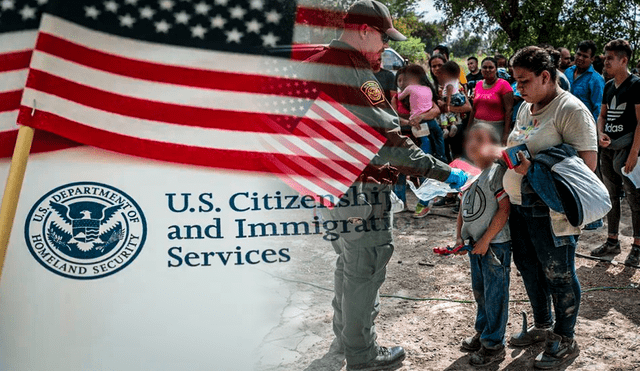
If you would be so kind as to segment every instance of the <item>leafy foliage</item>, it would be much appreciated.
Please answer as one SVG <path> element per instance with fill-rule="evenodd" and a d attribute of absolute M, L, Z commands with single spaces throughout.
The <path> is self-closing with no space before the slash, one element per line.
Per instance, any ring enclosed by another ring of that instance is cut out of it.
<path fill-rule="evenodd" d="M 396 50 L 399 54 L 413 63 L 417 63 L 426 60 L 425 48 L 425 44 L 420 39 L 416 37 L 410 36 L 406 41 L 402 42 L 390 42 L 390 47 Z"/>
<path fill-rule="evenodd" d="M 640 44 L 640 0 L 507 0 L 503 1 L 489 0 L 435 0 L 436 7 L 445 13 L 448 22 L 447 26 L 456 26 L 465 28 L 479 35 L 491 35 L 493 51 L 505 52 L 509 53 L 527 45 L 546 44 L 568 47 L 573 50 L 579 41 L 592 38 L 601 49 L 607 41 L 616 38 L 624 38 L 630 41 L 635 50 Z"/>
<path fill-rule="evenodd" d="M 481 37 L 476 34 L 472 34 L 470 30 L 465 30 L 459 37 L 449 44 L 449 48 L 452 56 L 465 56 L 474 55 L 478 52 L 482 45 L 483 41 Z"/>

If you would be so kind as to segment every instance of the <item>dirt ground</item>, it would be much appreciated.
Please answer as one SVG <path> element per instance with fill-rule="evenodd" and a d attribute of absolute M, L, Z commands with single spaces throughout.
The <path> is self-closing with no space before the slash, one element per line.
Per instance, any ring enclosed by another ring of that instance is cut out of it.
<path fill-rule="evenodd" d="M 640 270 L 619 264 L 613 264 L 577 258 L 577 272 L 584 291 L 576 332 L 581 354 L 576 360 L 561 370 L 640 370 L 640 288 Z M 442 257 L 432 254 L 432 247 L 452 244 L 455 216 L 450 208 L 441 208 L 425 219 L 413 220 L 410 213 L 396 214 L 395 224 L 396 251 L 388 267 L 387 279 L 381 290 L 382 294 L 416 298 L 472 300 L 469 263 L 467 257 Z M 469 355 L 459 349 L 460 340 L 472 334 L 476 304 L 431 300 L 418 301 L 393 298 L 382 298 L 382 310 L 376 322 L 380 345 L 401 345 L 407 350 L 407 357 L 401 370 L 474 370 L 468 363 Z M 277 369 L 296 369 L 313 371 L 345 369 L 343 359 L 327 352 L 333 339 L 331 327 L 331 292 L 323 289 L 332 287 L 334 253 L 326 249 L 306 249 L 299 257 L 306 268 L 296 279 L 316 285 L 296 284 L 300 290 L 310 290 L 310 294 L 304 299 L 308 306 L 304 316 L 303 330 L 318 340 L 304 350 L 295 362 Z M 510 311 L 507 335 L 517 333 L 522 327 L 521 311 L 525 311 L 532 322 L 530 303 L 517 301 L 527 299 L 521 279 L 512 265 Z M 484 368 L 488 370 L 532 370 L 533 359 L 543 349 L 540 345 L 524 349 L 508 347 L 506 359 L 502 363 Z M 584 233 L 579 244 L 579 252 L 585 254 L 605 240 L 606 226 L 597 231 Z M 630 211 L 625 205 L 622 228 L 622 253 L 615 258 L 623 262 L 631 247 Z M 599 287 L 614 287 L 626 289 L 587 291 Z M 415 205 L 415 199 L 409 198 L 409 205 Z"/>

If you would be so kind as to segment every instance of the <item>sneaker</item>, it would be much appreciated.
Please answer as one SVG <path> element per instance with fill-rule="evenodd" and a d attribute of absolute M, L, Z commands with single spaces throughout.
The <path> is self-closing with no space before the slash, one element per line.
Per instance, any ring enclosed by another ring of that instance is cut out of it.
<path fill-rule="evenodd" d="M 405 350 L 401 347 L 395 347 L 389 348 L 383 347 L 379 347 L 377 357 L 368 362 L 354 365 L 347 364 L 347 371 L 373 371 L 394 370 L 400 367 L 406 355 Z"/>
<path fill-rule="evenodd" d="M 452 125 L 449 131 L 449 136 L 451 137 L 455 137 L 458 131 L 458 127 L 456 125 Z"/>
<path fill-rule="evenodd" d="M 471 352 L 475 352 L 481 350 L 480 333 L 476 333 L 475 335 L 467 338 L 462 341 L 461 346 L 462 350 Z"/>
<path fill-rule="evenodd" d="M 608 255 L 615 255 L 620 254 L 621 250 L 621 246 L 619 240 L 614 244 L 609 238 L 605 243 L 591 251 L 590 255 L 594 257 L 600 257 Z"/>
<path fill-rule="evenodd" d="M 573 338 L 568 338 L 549 331 L 544 351 L 538 355 L 534 361 L 534 368 L 547 370 L 548 369 L 554 369 L 564 365 L 578 356 L 579 350 L 577 343 Z"/>
<path fill-rule="evenodd" d="M 629 265 L 636 266 L 640 265 L 640 246 L 636 245 L 632 245 L 632 247 L 631 251 L 627 257 L 624 264 Z"/>
<path fill-rule="evenodd" d="M 434 208 L 435 207 L 446 207 L 455 205 L 457 202 L 455 197 L 442 197 L 433 203 Z"/>
<path fill-rule="evenodd" d="M 502 362 L 506 356 L 506 351 L 504 346 L 500 344 L 499 348 L 491 349 L 482 346 L 478 352 L 472 354 L 469 360 L 470 364 L 477 367 L 482 367 L 490 365 L 490 364 Z"/>
<path fill-rule="evenodd" d="M 418 219 L 420 219 L 426 217 L 430 212 L 433 205 L 433 201 L 430 201 L 427 206 L 421 205 L 423 204 L 418 204 L 416 207 L 415 213 L 413 214 L 413 218 Z"/>
<path fill-rule="evenodd" d="M 590 231 L 592 230 L 596 230 L 602 227 L 603 227 L 604 224 L 602 219 L 601 219 L 594 222 L 588 224 L 582 229 Z"/>
<path fill-rule="evenodd" d="M 521 332 L 517 334 L 512 336 L 509 340 L 509 344 L 516 347 L 524 347 L 528 346 L 545 341 L 549 332 L 549 329 L 542 329 L 534 327 L 528 328 L 526 332 Z"/>

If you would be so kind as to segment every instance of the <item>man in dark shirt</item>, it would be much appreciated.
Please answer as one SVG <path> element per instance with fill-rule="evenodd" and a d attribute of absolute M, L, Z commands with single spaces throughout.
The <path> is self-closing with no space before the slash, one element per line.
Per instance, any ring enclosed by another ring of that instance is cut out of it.
<path fill-rule="evenodd" d="M 372 65 L 372 69 L 377 81 L 379 82 L 384 92 L 387 101 L 391 102 L 392 97 L 397 94 L 396 77 L 392 72 L 386 69 L 382 68 L 382 56 Z"/>
<path fill-rule="evenodd" d="M 469 96 L 472 97 L 474 92 L 476 83 L 479 81 L 483 80 L 482 74 L 479 68 L 478 57 L 472 56 L 467 59 L 467 66 L 469 70 L 469 74 L 466 75 L 468 86 Z"/>
<path fill-rule="evenodd" d="M 604 66 L 606 73 L 613 78 L 605 86 L 601 112 L 598 121 L 599 143 L 602 148 L 601 159 L 601 169 L 604 182 L 608 189 L 613 207 L 607 216 L 608 222 L 608 239 L 604 244 L 590 252 L 594 256 L 601 256 L 620 253 L 621 249 L 618 234 L 621 213 L 620 202 L 623 191 L 631 209 L 632 226 L 634 242 L 625 264 L 637 266 L 640 262 L 640 192 L 626 174 L 636 171 L 640 149 L 640 78 L 628 72 L 628 64 L 632 54 L 630 45 L 626 40 L 618 39 L 609 42 L 605 47 L 605 59 Z"/>

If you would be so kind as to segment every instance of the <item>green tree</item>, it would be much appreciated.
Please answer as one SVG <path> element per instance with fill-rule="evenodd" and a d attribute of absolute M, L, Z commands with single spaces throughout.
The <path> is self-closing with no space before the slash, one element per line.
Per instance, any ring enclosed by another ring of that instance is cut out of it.
<path fill-rule="evenodd" d="M 426 22 L 418 18 L 418 15 L 414 13 L 407 16 L 395 19 L 394 24 L 395 28 L 408 37 L 411 36 L 420 39 L 425 46 L 424 51 L 431 52 L 436 45 L 445 41 L 447 29 L 441 22 Z"/>
<path fill-rule="evenodd" d="M 527 45 L 546 44 L 557 46 L 566 46 L 573 50 L 579 40 L 592 39 L 601 47 L 608 41 L 615 38 L 624 38 L 630 41 L 635 51 L 640 45 L 640 0 L 506 0 L 502 1 L 490 0 L 434 0 L 437 8 L 444 12 L 449 26 L 465 27 L 472 23 L 472 30 L 479 35 L 488 36 L 492 41 L 492 50 L 509 53 Z"/>
<path fill-rule="evenodd" d="M 425 45 L 418 37 L 409 36 L 407 40 L 402 42 L 396 42 L 394 41 L 390 42 L 390 47 L 396 50 L 399 54 L 413 63 L 418 63 L 424 61 L 426 58 L 425 49 Z"/>
<path fill-rule="evenodd" d="M 454 56 L 459 57 L 464 57 L 476 54 L 481 47 L 483 40 L 480 36 L 476 34 L 472 34 L 470 30 L 466 30 L 456 39 L 450 43 L 449 47 L 450 51 Z"/>
<path fill-rule="evenodd" d="M 553 43 L 558 34 L 550 31 L 558 28 L 560 15 L 563 9 L 564 0 L 540 0 L 536 1 L 524 0 L 508 0 L 504 1 L 488 0 L 435 0 L 435 7 L 444 12 L 450 25 L 463 26 L 470 18 L 474 24 L 472 29 L 480 35 L 484 34 L 495 25 L 499 26 L 500 32 L 505 34 L 503 38 L 499 37 L 495 40 L 505 39 L 509 40 L 509 47 L 513 49 L 536 43 Z"/>
<path fill-rule="evenodd" d="M 635 56 L 639 55 L 636 51 L 640 45 L 640 0 L 574 0 L 573 5 L 566 8 L 563 17 L 563 32 L 560 33 L 562 37 L 560 45 L 566 46 L 573 51 L 580 40 L 589 39 L 595 41 L 601 51 L 608 41 L 618 38 L 626 39 L 631 43 Z"/>

